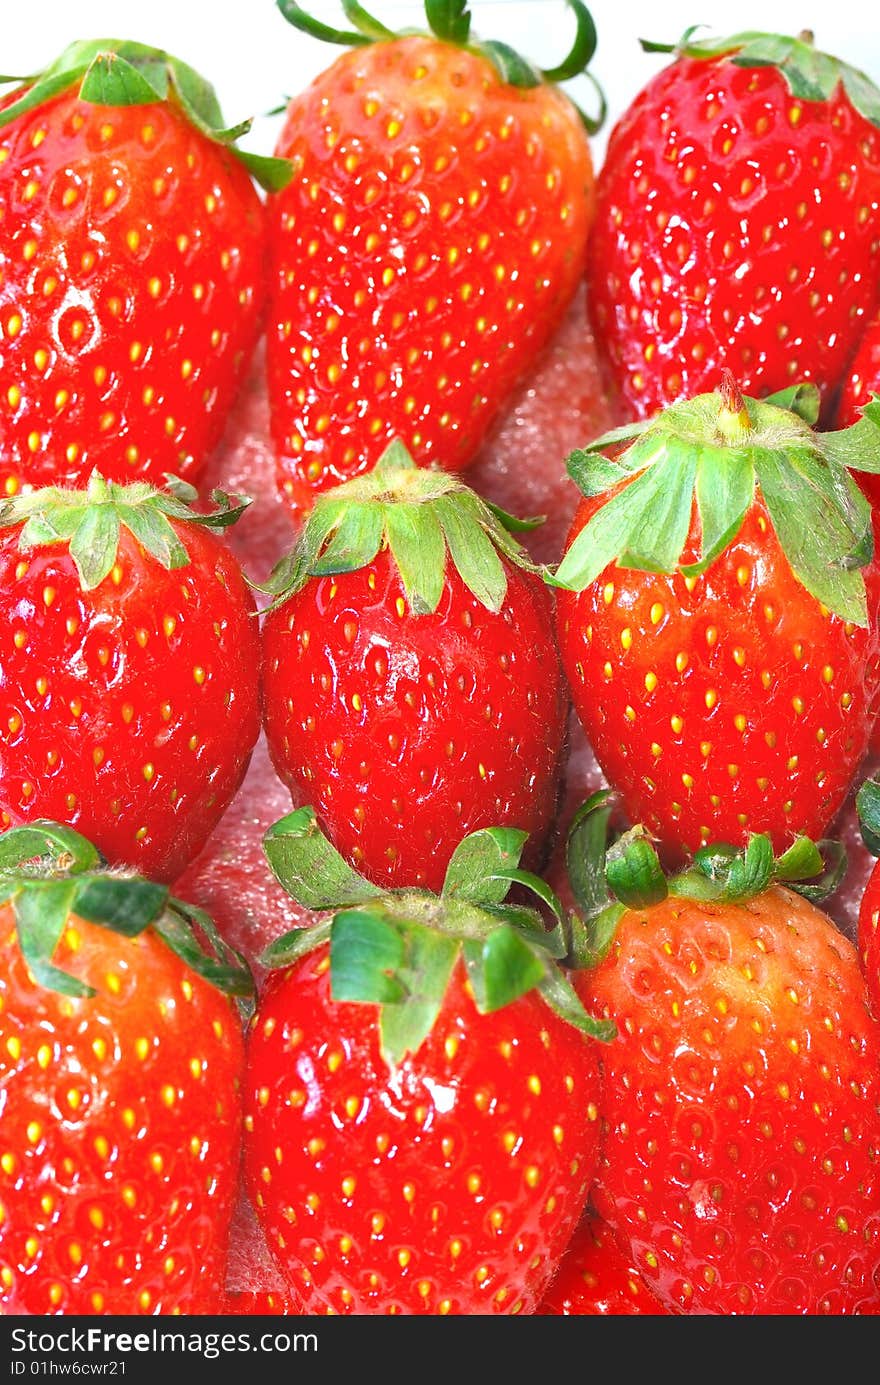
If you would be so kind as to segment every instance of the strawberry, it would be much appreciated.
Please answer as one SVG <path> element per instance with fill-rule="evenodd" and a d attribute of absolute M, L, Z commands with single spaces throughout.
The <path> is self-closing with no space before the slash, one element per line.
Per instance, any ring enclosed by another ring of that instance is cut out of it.
<path fill-rule="evenodd" d="M 275 151 L 293 166 L 292 182 L 270 201 L 268 230 L 271 261 L 267 358 L 271 422 L 281 495 L 295 515 L 310 508 L 317 493 L 370 467 L 394 438 L 402 439 L 418 462 L 458 470 L 470 463 L 495 416 L 561 320 L 584 273 L 587 235 L 592 216 L 593 168 L 585 118 L 555 85 L 585 69 L 597 44 L 593 23 L 581 0 L 569 0 L 578 28 L 571 55 L 556 69 L 539 73 L 503 43 L 482 43 L 470 36 L 466 4 L 425 4 L 431 34 L 396 36 L 353 4 L 345 9 L 358 32 L 338 33 L 308 16 L 293 0 L 280 0 L 279 9 L 298 31 L 351 47 L 290 103 Z"/>
<path fill-rule="evenodd" d="M 858 953 L 871 1006 L 875 1014 L 880 1018 L 880 860 L 871 868 L 858 906 L 856 925 Z M 866 779 L 860 787 L 856 796 L 857 814 L 864 844 L 871 855 L 880 859 L 880 779 Z"/>
<path fill-rule="evenodd" d="M 880 393 L 880 314 L 875 314 L 866 326 L 844 379 L 836 405 L 835 426 L 842 429 L 858 421 L 864 405 L 868 403 L 875 393 Z M 866 475 L 862 478 L 863 489 L 873 504 L 880 504 L 880 484 L 874 476 Z"/>
<path fill-rule="evenodd" d="M 510 824 L 529 832 L 536 850 L 554 821 L 568 700 L 553 632 L 552 601 L 540 576 L 504 525 L 517 523 L 482 501 L 455 476 L 437 468 L 417 469 L 401 443 L 393 443 L 372 471 L 319 497 L 293 552 L 280 564 L 268 586 L 275 599 L 262 630 L 266 736 L 274 765 L 298 805 L 313 803 L 335 846 L 351 863 L 377 883 L 439 888 L 458 840 L 481 827 Z"/>
<path fill-rule="evenodd" d="M 584 493 L 557 576 L 560 649 L 579 717 L 608 781 L 618 788 L 630 820 L 644 823 L 670 855 L 714 839 L 742 845 L 750 834 L 766 832 L 780 851 L 798 834 L 820 837 L 838 812 L 865 752 L 880 700 L 880 569 L 874 556 L 870 507 L 847 469 L 877 470 L 877 425 L 869 415 L 848 431 L 819 434 L 783 403 L 816 415 L 815 389 L 798 390 L 771 402 L 743 398 L 728 371 L 720 390 L 668 408 L 649 424 L 607 435 L 569 459 L 569 471 Z M 601 453 L 631 443 L 614 461 Z"/>
<path fill-rule="evenodd" d="M 243 779 L 260 726 L 258 631 L 253 597 L 231 552 L 209 529 L 229 524 L 241 511 L 226 501 L 214 513 L 197 514 L 172 493 L 161 493 L 144 483 L 121 487 L 94 474 L 85 492 L 44 488 L 7 501 L 0 513 L 0 821 L 6 826 L 52 817 L 87 833 L 110 863 L 126 863 L 153 877 L 172 880 L 198 852 Z"/>
<path fill-rule="evenodd" d="M 466 836 L 453 857 L 439 896 L 418 889 L 383 892 L 350 869 L 319 830 L 313 809 L 305 807 L 272 827 L 265 841 L 272 869 L 302 903 L 331 915 L 276 940 L 263 960 L 275 968 L 261 994 L 249 1031 L 245 1107 L 245 1180 L 269 1244 L 290 1291 L 305 1313 L 402 1314 L 513 1314 L 533 1312 L 583 1210 L 598 1155 L 598 1039 L 608 1041 L 614 1025 L 591 1021 L 553 959 L 563 948 L 559 924 L 549 933 L 536 910 L 504 902 L 513 880 L 559 908 L 545 884 L 517 868 L 525 834 L 505 827 Z"/>
<path fill-rule="evenodd" d="M 3 899 L 0 914 L 0 1100 L 4 1116 L 0 1148 L 0 1311 L 19 1315 L 216 1313 L 222 1304 L 228 1233 L 238 1178 L 244 1045 L 241 1021 L 231 996 L 248 994 L 251 980 L 240 959 L 221 946 L 206 916 L 169 897 L 167 888 L 135 876 L 101 871 L 96 850 L 80 835 L 54 823 L 38 822 L 0 836 Z"/>
<path fill-rule="evenodd" d="M 606 1224 L 589 1208 L 574 1235 L 537 1311 L 538 1315 L 563 1316 L 662 1315 L 670 1311 L 661 1306 L 640 1275 L 617 1245 Z"/>
<path fill-rule="evenodd" d="M 285 166 L 235 149 L 233 142 L 249 125 L 225 129 L 212 87 L 192 69 L 169 55 L 138 44 L 110 40 L 75 43 L 51 66 L 7 95 L 0 112 L 0 484 L 8 496 L 24 485 L 83 484 L 95 467 L 117 482 L 145 479 L 161 485 L 165 473 L 194 479 L 220 436 L 259 333 L 266 285 L 264 212 L 250 174 L 271 185 L 284 181 Z"/>
<path fill-rule="evenodd" d="M 747 393 L 761 396 L 809 379 L 818 385 L 826 414 L 865 322 L 877 303 L 880 273 L 880 95 L 868 78 L 842 61 L 815 50 L 808 34 L 797 39 L 747 32 L 728 39 L 695 40 L 689 30 L 668 64 L 640 92 L 614 128 L 597 185 L 597 204 L 587 260 L 592 322 L 623 398 L 635 417 L 647 417 L 664 405 L 711 389 L 721 366 L 731 368 Z"/>
<path fill-rule="evenodd" d="M 585 938 L 599 963 L 583 971 L 574 983 L 589 1010 L 615 1017 L 618 1036 L 601 1050 L 602 1158 L 590 1199 L 650 1288 L 670 1311 L 713 1314 L 842 1315 L 880 1311 L 880 1026 L 870 1011 L 855 949 L 813 901 L 837 886 L 843 858 L 828 863 L 805 837 L 774 861 L 768 836 L 754 836 L 743 853 L 728 847 L 704 847 L 681 875 L 668 881 L 642 828 L 623 835 L 608 851 L 603 902 L 599 874 L 583 846 L 589 813 L 584 813 L 572 837 L 578 876 L 591 882 Z"/>

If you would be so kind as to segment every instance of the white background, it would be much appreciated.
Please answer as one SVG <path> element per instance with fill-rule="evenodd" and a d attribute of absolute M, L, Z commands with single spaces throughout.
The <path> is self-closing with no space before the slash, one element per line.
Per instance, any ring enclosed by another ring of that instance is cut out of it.
<path fill-rule="evenodd" d="M 37 71 L 73 39 L 104 37 L 131 38 L 167 49 L 191 64 L 214 84 L 229 124 L 252 115 L 256 120 L 244 146 L 269 154 L 280 122 L 263 115 L 302 87 L 341 51 L 300 35 L 284 21 L 272 0 L 80 0 L 33 0 L 30 5 L 5 0 L 11 12 L 3 16 L 3 70 L 13 74 Z M 593 0 L 592 11 L 600 38 L 592 69 L 610 97 L 611 122 L 666 58 L 642 54 L 637 41 L 641 36 L 673 43 L 688 26 L 698 21 L 719 36 L 751 27 L 789 33 L 812 27 L 818 46 L 865 70 L 880 84 L 880 20 L 873 4 L 849 0 L 693 0 L 634 0 Z M 485 37 L 502 38 L 542 66 L 551 66 L 567 53 L 574 28 L 566 0 L 472 0 L 473 30 Z M 420 0 L 364 0 L 365 8 L 390 27 L 418 26 L 424 14 Z M 304 6 L 323 21 L 348 28 L 337 0 L 304 0 Z M 587 85 L 575 82 L 568 88 L 573 98 L 587 106 L 593 97 Z M 600 164 L 610 124 L 593 142 L 595 161 Z"/>

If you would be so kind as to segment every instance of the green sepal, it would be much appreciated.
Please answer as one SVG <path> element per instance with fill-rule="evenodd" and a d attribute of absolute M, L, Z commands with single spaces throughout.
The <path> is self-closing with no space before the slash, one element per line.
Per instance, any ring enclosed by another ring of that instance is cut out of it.
<path fill-rule="evenodd" d="M 398 974 L 406 996 L 401 1002 L 382 1005 L 380 1031 L 383 1054 L 392 1067 L 399 1065 L 408 1053 L 415 1054 L 432 1030 L 440 1011 L 459 952 L 459 941 L 429 927 L 411 924 L 406 928 L 404 958 Z"/>
<path fill-rule="evenodd" d="M 225 125 L 213 86 L 187 64 L 164 51 L 131 41 L 107 39 L 74 41 L 45 71 L 25 80 L 28 88 L 0 111 L 0 127 L 41 106 L 65 89 L 78 84 L 78 98 L 107 108 L 147 105 L 174 99 L 192 125 L 207 138 L 229 149 L 267 190 L 277 191 L 291 180 L 293 167 L 288 160 L 252 155 L 237 148 L 235 141 L 251 129 L 250 119 L 231 127 Z"/>
<path fill-rule="evenodd" d="M 401 1001 L 407 994 L 399 978 L 405 959 L 405 945 L 403 933 L 387 916 L 380 906 L 366 908 L 341 910 L 333 917 L 330 935 L 332 993 L 334 1000 L 390 1004 Z"/>
<path fill-rule="evenodd" d="M 490 828 L 477 831 L 468 835 L 457 845 L 447 868 L 442 889 L 443 896 L 482 906 L 500 904 L 509 892 L 509 881 L 500 875 L 502 871 L 514 869 L 518 866 L 527 837 L 525 831 L 509 828 Z"/>
<path fill-rule="evenodd" d="M 692 58 L 708 59 L 727 56 L 734 65 L 746 68 L 772 66 L 780 72 L 793 96 L 808 102 L 821 102 L 831 100 L 841 84 L 854 107 L 875 126 L 880 127 L 880 93 L 874 83 L 863 72 L 837 58 L 814 49 L 811 34 L 794 37 L 751 30 L 738 33 L 728 38 L 693 39 L 692 35 L 702 26 L 691 26 L 676 46 L 641 42 L 643 50 L 651 52 L 671 52 Z"/>
<path fill-rule="evenodd" d="M 311 908 L 332 911 L 332 917 L 282 935 L 266 948 L 259 959 L 266 968 L 286 967 L 329 940 L 332 999 L 379 1006 L 381 1049 L 392 1068 L 418 1049 L 435 1024 L 457 958 L 463 959 L 478 1011 L 494 1010 L 533 990 L 552 997 L 566 996 L 566 1016 L 580 1004 L 557 983 L 558 960 L 566 954 L 568 943 L 562 907 L 553 890 L 537 876 L 517 869 L 526 834 L 510 828 L 484 829 L 466 836 L 452 856 L 440 895 L 413 888 L 383 891 L 358 877 L 322 833 L 312 807 L 298 810 L 271 828 L 263 839 L 273 872 L 294 900 Z M 556 919 L 550 930 L 538 909 L 506 901 L 513 884 L 526 888 Z M 576 1026 L 591 1034 L 594 1026 L 580 1009 Z"/>
<path fill-rule="evenodd" d="M 538 989 L 545 1002 L 558 1016 L 589 1037 L 603 1043 L 611 1043 L 617 1036 L 617 1026 L 613 1020 L 596 1018 L 586 1010 L 567 976 L 559 969 L 547 972 Z"/>
<path fill-rule="evenodd" d="M 253 979 L 244 958 L 223 940 L 207 912 L 169 896 L 168 887 L 132 874 L 107 872 L 95 847 L 74 829 L 44 819 L 26 826 L 10 829 L 0 836 L 0 899 L 12 907 L 22 954 L 37 985 L 74 997 L 93 997 L 95 990 L 54 965 L 51 961 L 71 914 L 126 938 L 134 938 L 151 928 L 195 972 L 227 994 L 245 997 L 253 993 Z"/>
<path fill-rule="evenodd" d="M 821 408 L 821 396 L 817 386 L 811 382 L 803 382 L 778 391 L 764 397 L 764 403 L 792 412 L 813 428 L 818 422 Z"/>
<path fill-rule="evenodd" d="M 122 936 L 133 937 L 139 934 L 159 917 L 169 900 L 169 887 L 144 879 L 106 875 L 95 875 L 76 884 L 72 909 L 81 918 L 106 927 Z"/>
<path fill-rule="evenodd" d="M 152 925 L 154 930 L 174 953 L 194 972 L 207 982 L 228 995 L 249 1000 L 255 995 L 253 977 L 243 955 L 235 949 L 222 937 L 209 914 L 205 910 L 177 898 L 170 898 L 166 907 Z"/>
<path fill-rule="evenodd" d="M 93 472 L 84 490 L 47 486 L 0 502 L 0 528 L 19 527 L 18 546 L 24 553 L 43 546 L 66 545 L 75 565 L 83 592 L 94 590 L 107 578 L 117 560 L 121 528 L 127 529 L 146 552 L 168 571 L 189 564 L 187 547 L 170 522 L 171 517 L 198 527 L 223 528 L 236 521 L 251 502 L 247 497 L 231 497 L 219 490 L 212 493 L 216 509 L 202 512 L 193 509 L 171 491 L 164 492 L 143 481 L 125 485 L 107 481 L 97 472 Z"/>
<path fill-rule="evenodd" d="M 332 919 L 327 918 L 307 926 L 295 928 L 273 940 L 260 954 L 259 961 L 262 966 L 271 970 L 290 966 L 320 947 L 330 942 Z"/>
<path fill-rule="evenodd" d="M 656 851 L 642 828 L 637 826 L 622 835 L 608 847 L 605 857 L 605 879 L 611 893 L 628 908 L 641 909 L 650 907 L 663 901 L 670 892 Z"/>
<path fill-rule="evenodd" d="M 503 608 L 508 586 L 505 561 L 536 574 L 540 571 L 510 531 L 515 527 L 511 517 L 486 502 L 456 475 L 437 468 L 418 468 L 402 442 L 394 440 L 385 450 L 373 469 L 318 496 L 293 549 L 278 562 L 266 581 L 254 587 L 271 598 L 268 609 L 275 609 L 300 590 L 310 579 L 360 570 L 369 565 L 380 551 L 387 549 L 399 573 L 410 612 L 417 616 L 433 613 L 440 603 L 450 562 L 473 597 L 494 614 Z"/>
<path fill-rule="evenodd" d="M 472 32 L 468 0 L 424 0 L 426 20 L 431 34 L 440 41 L 472 52 L 491 62 L 503 83 L 519 89 L 535 88 L 543 83 L 560 84 L 579 76 L 586 76 L 599 96 L 599 115 L 590 118 L 576 106 L 587 132 L 596 134 L 607 116 L 607 103 L 604 92 L 588 67 L 596 51 L 597 39 L 595 23 L 583 0 L 566 0 L 576 20 L 575 35 L 568 53 L 562 61 L 550 68 L 539 69 L 503 41 L 478 39 Z M 377 20 L 356 0 L 341 0 L 346 19 L 354 26 L 351 30 L 343 30 L 324 23 L 311 15 L 295 0 L 275 0 L 280 13 L 295 29 L 323 42 L 350 47 L 357 47 L 402 37 Z"/>
<path fill-rule="evenodd" d="M 853 427 L 834 433 L 815 433 L 810 424 L 816 403 L 812 385 L 781 392 L 774 400 L 742 399 L 740 411 L 728 411 L 725 393 L 704 394 L 670 407 L 632 431 L 632 441 L 623 453 L 611 460 L 598 453 L 602 447 L 622 445 L 629 430 L 607 435 L 570 456 L 568 470 L 585 495 L 593 497 L 613 492 L 578 533 L 555 572 L 545 577 L 552 585 L 578 591 L 594 582 L 609 564 L 669 574 L 679 570 L 688 578 L 705 572 L 732 544 L 759 492 L 793 575 L 815 599 L 845 621 L 867 625 L 867 602 L 863 570 L 874 553 L 870 505 L 848 470 L 880 471 L 880 399 L 873 400 Z M 702 546 L 698 558 L 683 563 L 683 552 L 695 516 L 698 520 Z"/>
<path fill-rule="evenodd" d="M 862 838 L 866 849 L 876 857 L 880 857 L 880 781 L 873 779 L 866 779 L 859 788 L 855 800 Z"/>
<path fill-rule="evenodd" d="M 359 875 L 332 845 L 321 829 L 314 808 L 306 806 L 287 815 L 269 827 L 263 838 L 263 848 L 272 873 L 289 895 L 306 908 L 320 910 L 362 904 L 381 896 L 382 891 Z"/>
<path fill-rule="evenodd" d="M 77 891 L 77 880 L 73 879 L 34 882 L 18 893 L 14 900 L 13 905 L 18 940 L 21 951 L 36 984 L 44 988 L 73 997 L 88 997 L 95 994 L 94 989 L 52 964 L 51 960 L 69 919 Z"/>
<path fill-rule="evenodd" d="M 811 902 L 820 904 L 834 894 L 843 882 L 848 866 L 848 857 L 842 842 L 831 839 L 824 839 L 817 844 L 822 864 L 822 871 L 811 878 L 805 879 L 782 878 L 782 883 Z"/>
<path fill-rule="evenodd" d="M 604 871 L 604 865 L 614 800 L 613 791 L 605 789 L 592 794 L 576 811 L 570 822 L 566 842 L 566 873 L 576 904 L 587 919 L 597 916 L 606 908 L 611 898 Z"/>
<path fill-rule="evenodd" d="M 570 936 L 568 958 L 569 965 L 576 970 L 593 968 L 599 965 L 608 953 L 613 943 L 620 919 L 626 911 L 626 906 L 615 900 L 594 915 L 584 918 L 577 914 L 572 914 L 569 923 Z"/>
<path fill-rule="evenodd" d="M 484 1007 L 487 1012 L 498 1010 L 539 986 L 544 981 L 546 965 L 516 930 L 507 926 L 501 926 L 489 935 L 482 946 L 483 991 Z"/>

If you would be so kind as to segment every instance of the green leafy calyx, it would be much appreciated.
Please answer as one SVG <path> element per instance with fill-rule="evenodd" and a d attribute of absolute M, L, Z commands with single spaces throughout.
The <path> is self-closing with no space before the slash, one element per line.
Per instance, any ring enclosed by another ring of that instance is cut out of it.
<path fill-rule="evenodd" d="M 452 563 L 465 585 L 486 608 L 497 613 L 503 606 L 507 589 L 506 563 L 538 572 L 511 532 L 541 521 L 519 521 L 479 497 L 456 476 L 436 468 L 418 468 L 402 443 L 393 441 L 372 470 L 319 496 L 293 550 L 280 562 L 261 589 L 273 598 L 272 605 L 279 605 L 302 588 L 310 578 L 355 571 L 368 566 L 382 549 L 387 549 L 396 564 L 412 614 L 421 615 L 435 611 L 444 590 L 447 561 Z"/>
<path fill-rule="evenodd" d="M 230 149 L 264 188 L 275 191 L 286 185 L 293 173 L 288 160 L 253 154 L 237 147 L 236 141 L 248 132 L 253 122 L 249 119 L 231 127 L 225 125 L 213 86 L 186 63 L 161 50 L 130 41 L 107 39 L 79 41 L 70 44 L 56 61 L 40 73 L 24 78 L 0 78 L 0 84 L 12 81 L 22 84 L 22 91 L 0 113 L 0 127 L 37 108 L 70 87 L 77 86 L 79 99 L 101 106 L 133 106 L 173 100 L 196 129 L 207 138 Z"/>
<path fill-rule="evenodd" d="M 866 74 L 835 57 L 816 50 L 811 31 L 805 31 L 795 37 L 756 31 L 744 31 L 727 38 L 694 38 L 701 25 L 688 29 L 676 45 L 667 45 L 641 40 L 643 49 L 650 52 L 673 52 L 678 56 L 701 59 L 728 57 L 735 65 L 747 68 L 772 66 L 779 70 L 793 96 L 807 102 L 830 101 L 841 86 L 854 107 L 875 126 L 880 127 L 880 91 Z"/>
<path fill-rule="evenodd" d="M 244 959 L 224 942 L 207 913 L 171 896 L 168 887 L 131 874 L 107 870 L 94 846 L 72 828 L 42 819 L 26 826 L 9 829 L 0 836 L 0 903 L 12 907 L 19 945 L 34 981 L 45 989 L 80 998 L 95 995 L 94 989 L 55 965 L 53 956 L 72 915 L 127 937 L 135 937 L 150 928 L 196 973 L 226 994 L 245 997 L 253 993 L 253 980 Z"/>
<path fill-rule="evenodd" d="M 146 552 L 168 570 L 185 566 L 190 562 L 186 548 L 171 520 L 212 528 L 225 528 L 236 522 L 251 502 L 243 496 L 232 497 L 221 491 L 212 492 L 215 509 L 202 513 L 191 507 L 198 493 L 187 484 L 170 478 L 168 488 L 162 492 L 147 483 L 120 484 L 107 481 L 95 471 L 84 490 L 47 487 L 24 493 L 0 503 L 0 529 L 20 526 L 19 546 L 24 553 L 38 546 L 65 545 L 74 561 L 83 591 L 92 590 L 106 579 L 117 560 L 121 528 L 127 529 Z"/>
<path fill-rule="evenodd" d="M 504 83 L 520 89 L 534 88 L 544 83 L 562 83 L 583 75 L 588 79 L 599 101 L 598 114 L 593 117 L 579 111 L 588 133 L 596 133 L 601 127 L 608 111 L 604 92 L 588 69 L 597 47 L 597 32 L 591 13 L 582 0 L 566 0 L 575 20 L 576 29 L 570 50 L 564 59 L 552 68 L 538 68 L 501 40 L 480 40 L 472 31 L 468 0 L 423 0 L 429 32 L 440 41 L 482 56 L 491 63 Z M 376 19 L 356 0 L 342 0 L 342 9 L 352 28 L 348 30 L 337 29 L 315 18 L 296 0 L 277 0 L 277 6 L 284 18 L 299 31 L 324 42 L 347 47 L 361 47 L 380 42 L 389 42 L 418 31 L 393 31 Z"/>
<path fill-rule="evenodd" d="M 785 852 L 776 857 L 767 834 L 753 834 L 744 849 L 721 843 L 702 846 L 685 869 L 668 876 L 645 829 L 638 824 L 615 833 L 611 830 L 616 804 L 612 790 L 602 790 L 593 795 L 573 817 L 566 844 L 567 872 L 579 912 L 570 917 L 569 965 L 592 968 L 602 960 L 612 943 L 618 921 L 627 909 L 647 910 L 671 896 L 716 904 L 744 902 L 761 894 L 775 884 L 783 885 L 817 904 L 831 895 L 841 882 L 846 868 L 846 856 L 841 843 L 827 839 L 817 843 L 799 836 Z"/>
<path fill-rule="evenodd" d="M 381 890 L 354 871 L 321 832 L 314 810 L 308 806 L 289 815 L 271 827 L 263 842 L 270 868 L 287 892 L 302 905 L 329 914 L 311 927 L 296 929 L 271 943 L 260 960 L 270 968 L 285 967 L 329 941 L 332 999 L 381 1006 L 380 1031 L 383 1053 L 391 1066 L 400 1065 L 407 1053 L 415 1053 L 434 1027 L 456 962 L 463 961 L 479 1012 L 497 1010 L 534 990 L 555 1012 L 586 1035 L 605 1041 L 614 1036 L 614 1025 L 589 1017 L 557 962 L 566 950 L 562 906 L 544 881 L 518 868 L 526 834 L 509 828 L 486 829 L 466 836 L 452 856 L 440 895 L 417 889 Z M 555 926 L 549 930 L 539 909 L 507 900 L 514 883 L 529 891 L 555 916 Z"/>
<path fill-rule="evenodd" d="M 813 432 L 818 400 L 813 386 L 801 386 L 761 401 L 743 397 L 725 375 L 720 389 L 668 407 L 648 422 L 610 432 L 568 458 L 568 472 L 586 497 L 608 496 L 572 543 L 552 579 L 558 586 L 582 591 L 609 565 L 694 577 L 704 573 L 735 539 L 759 492 L 771 525 L 795 577 L 817 601 L 840 618 L 864 627 L 869 623 L 863 568 L 874 556 L 870 506 L 850 471 L 880 472 L 880 399 L 867 404 L 858 423 L 839 432 Z M 696 508 L 701 544 L 695 560 L 682 563 Z M 612 459 L 604 454 L 608 448 L 621 449 Z"/>

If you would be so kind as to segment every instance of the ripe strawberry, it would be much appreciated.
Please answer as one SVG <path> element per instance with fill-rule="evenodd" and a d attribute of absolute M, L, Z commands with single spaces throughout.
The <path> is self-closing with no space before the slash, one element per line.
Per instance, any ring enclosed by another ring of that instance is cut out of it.
<path fill-rule="evenodd" d="M 809 35 L 795 39 L 752 32 L 724 40 L 695 40 L 689 32 L 675 51 L 674 60 L 647 84 L 614 128 L 598 181 L 596 215 L 590 241 L 588 275 L 592 319 L 616 382 L 634 417 L 646 417 L 664 405 L 711 389 L 721 366 L 731 368 L 748 394 L 763 395 L 811 379 L 820 389 L 826 412 L 864 325 L 878 301 L 880 277 L 880 108 L 877 89 L 862 73 L 814 49 Z"/>
<path fill-rule="evenodd" d="M 0 836 L 4 902 L 0 908 L 0 1104 L 4 1113 L 0 1147 L 0 1312 L 16 1314 L 137 1314 L 218 1312 L 222 1303 L 228 1232 L 237 1187 L 244 1055 L 242 1025 L 231 995 L 248 993 L 251 981 L 239 959 L 220 947 L 206 917 L 168 897 L 168 889 L 134 876 L 101 873 L 96 850 L 74 831 L 41 821 Z"/>
<path fill-rule="evenodd" d="M 265 617 L 262 634 L 266 732 L 273 763 L 297 804 L 313 803 L 336 848 L 377 883 L 440 888 L 449 859 L 462 835 L 483 827 L 512 824 L 528 832 L 537 850 L 554 819 L 568 701 L 554 636 L 550 594 L 499 516 L 456 477 L 437 469 L 417 469 L 400 444 L 391 444 L 374 470 L 319 498 L 296 547 L 269 584 L 277 602 Z"/>
<path fill-rule="evenodd" d="M 186 64 L 142 45 L 111 40 L 75 43 L 58 61 L 7 96 L 0 112 L 0 480 L 7 495 L 28 486 L 83 483 L 95 467 L 113 481 L 162 480 L 166 472 L 194 479 L 220 435 L 259 333 L 265 290 L 264 211 L 250 174 L 269 184 L 283 180 L 284 166 L 237 151 L 232 142 L 248 125 L 225 130 L 212 88 Z"/>
<path fill-rule="evenodd" d="M 254 600 L 228 547 L 208 530 L 230 523 L 240 512 L 224 507 L 211 514 L 197 514 L 175 496 L 139 483 L 119 487 L 94 475 L 86 492 L 45 488 L 6 503 L 0 511 L 0 816 L 3 826 L 52 817 L 86 832 L 110 863 L 127 863 L 151 876 L 172 880 L 198 852 L 241 783 L 259 730 L 258 636 Z"/>
<path fill-rule="evenodd" d="M 835 423 L 836 428 L 844 428 L 858 421 L 864 405 L 869 402 L 873 394 L 880 393 L 880 313 L 869 320 L 843 382 L 836 408 Z M 866 475 L 861 482 L 866 493 L 874 506 L 880 503 L 880 484 L 874 476 Z"/>
<path fill-rule="evenodd" d="M 594 883 L 592 931 L 601 923 L 603 960 L 575 983 L 587 1007 L 615 1017 L 618 1037 L 602 1049 L 602 1157 L 591 1199 L 631 1261 L 666 1308 L 693 1313 L 785 1315 L 878 1313 L 880 1304 L 880 1026 L 870 1012 L 854 947 L 816 906 L 793 889 L 817 895 L 836 886 L 840 869 L 812 885 L 806 882 L 824 868 L 818 850 L 803 837 L 776 862 L 767 836 L 753 837 L 745 853 L 707 847 L 681 876 L 667 882 L 645 836 L 635 833 L 618 841 L 609 852 L 608 881 L 618 901 L 600 910 Z"/>
<path fill-rule="evenodd" d="M 608 781 L 618 787 L 631 821 L 643 822 L 670 853 L 715 839 L 742 845 L 751 833 L 768 832 L 778 850 L 799 833 L 820 837 L 838 811 L 865 752 L 880 700 L 880 568 L 873 552 L 870 508 L 847 469 L 876 470 L 878 428 L 870 417 L 842 433 L 818 434 L 780 402 L 743 400 L 729 373 L 720 391 L 671 407 L 649 425 L 612 433 L 570 459 L 569 470 L 584 493 L 556 579 L 569 588 L 558 593 L 560 648 L 580 719 Z M 599 454 L 602 447 L 636 438 L 615 462 Z M 814 391 L 785 396 L 814 417 Z"/>
<path fill-rule="evenodd" d="M 306 1313 L 512 1314 L 533 1312 L 582 1212 L 598 1155 L 598 1045 L 590 1035 L 607 1040 L 614 1027 L 594 1025 L 552 959 L 563 948 L 559 927 L 548 933 L 535 910 L 503 903 L 511 881 L 530 884 L 546 901 L 548 888 L 517 869 L 524 833 L 493 828 L 466 837 L 452 859 L 440 896 L 417 890 L 384 893 L 351 871 L 319 831 L 312 809 L 303 809 L 277 824 L 265 841 L 272 867 L 301 902 L 333 917 L 277 940 L 264 960 L 277 967 L 266 984 L 250 1027 L 245 1112 L 245 1179 L 269 1245 L 289 1287 Z"/>
<path fill-rule="evenodd" d="M 880 1019 L 880 861 L 871 869 L 859 904 L 856 923 L 858 954 L 871 1006 L 876 1016 Z M 855 801 L 864 844 L 873 856 L 880 857 L 880 780 L 866 779 L 860 787 Z"/>
<path fill-rule="evenodd" d="M 351 5 L 346 11 L 359 32 L 339 33 L 311 19 L 292 0 L 280 0 L 279 9 L 298 30 L 352 46 L 290 104 L 276 151 L 293 163 L 294 179 L 268 207 L 271 268 L 267 354 L 271 420 L 281 494 L 294 513 L 310 508 L 317 493 L 370 467 L 394 438 L 401 438 L 420 465 L 436 462 L 452 471 L 468 466 L 503 403 L 561 320 L 584 273 L 587 233 L 592 218 L 593 168 L 584 117 L 554 84 L 583 71 L 595 51 L 595 27 L 581 0 L 569 0 L 579 28 L 571 55 L 552 72 L 538 72 L 504 45 L 469 40 L 470 17 L 464 4 L 425 6 L 432 34 L 398 37 Z"/>
<path fill-rule="evenodd" d="M 629 1259 L 621 1252 L 607 1226 L 589 1209 L 584 1215 L 537 1311 L 538 1315 L 578 1316 L 662 1315 L 669 1311 L 659 1303 Z"/>

